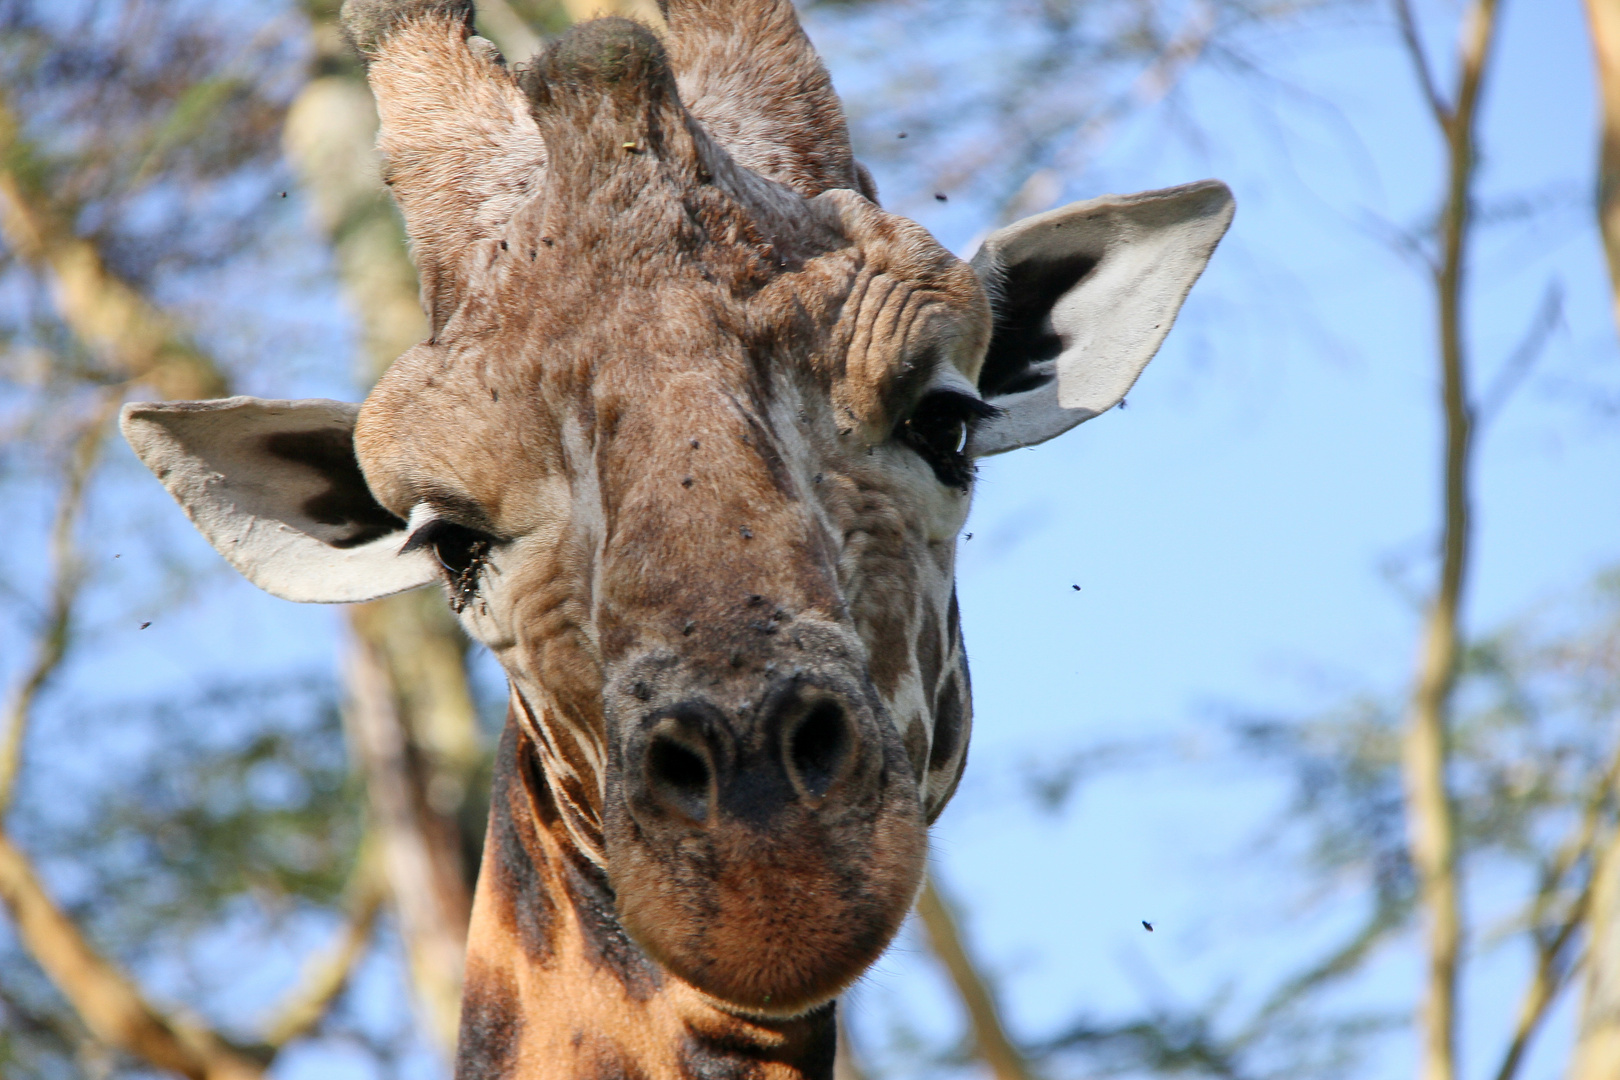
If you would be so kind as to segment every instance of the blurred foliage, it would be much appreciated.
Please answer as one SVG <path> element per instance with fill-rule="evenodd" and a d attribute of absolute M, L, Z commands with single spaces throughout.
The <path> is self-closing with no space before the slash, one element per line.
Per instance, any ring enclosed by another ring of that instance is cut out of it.
<path fill-rule="evenodd" d="M 1336 944 L 1296 958 L 1297 969 L 1268 987 L 1247 984 L 1248 973 L 1233 972 L 1233 986 L 1189 1007 L 1155 1007 L 1136 1017 L 1083 1017 L 1024 1050 L 1050 1076 L 1166 1075 L 1276 1080 L 1364 1075 L 1382 1040 L 1409 1031 L 1411 1010 L 1402 1002 L 1371 1008 L 1346 1006 L 1339 992 L 1395 952 L 1410 948 L 1416 917 L 1416 883 L 1408 851 L 1400 750 L 1403 695 L 1396 693 L 1355 693 L 1320 712 L 1299 716 L 1233 715 L 1226 720 L 1228 762 L 1286 779 L 1289 793 L 1248 857 L 1279 861 L 1274 880 L 1290 882 L 1278 917 L 1297 928 L 1319 917 L 1347 925 Z M 1594 848 L 1620 829 L 1615 779 L 1620 763 L 1620 571 L 1610 571 L 1576 593 L 1473 642 L 1466 654 L 1453 729 L 1452 773 L 1464 867 L 1480 926 L 1470 946 L 1475 958 L 1515 945 L 1531 955 L 1548 950 L 1557 991 L 1567 988 L 1577 970 L 1585 896 L 1590 888 Z M 1116 745 L 1084 749 L 1028 775 L 1029 795 L 1043 809 L 1060 809 L 1082 783 L 1101 774 L 1163 766 L 1162 747 Z M 961 1053 L 925 1050 L 913 1043 L 885 1049 L 942 1066 L 962 1063 Z M 1210 766 L 1203 754 L 1180 768 Z"/>
<path fill-rule="evenodd" d="M 82 3 L 42 4 L 12 0 L 0 6 L 0 85 L 23 138 L 14 145 L 8 164 L 30 188 L 47 195 L 70 219 L 77 234 L 94 240 L 117 275 L 150 289 L 167 274 L 190 273 L 237 258 L 263 234 L 266 207 L 287 188 L 279 164 L 280 119 L 301 78 L 305 45 L 299 24 L 286 16 L 246 21 L 226 6 L 182 0 L 126 0 L 117 4 Z"/>
<path fill-rule="evenodd" d="M 69 821 L 42 824 L 34 847 L 67 854 L 88 873 L 77 893 L 119 897 L 118 906 L 88 911 L 99 940 L 122 948 L 172 949 L 165 937 L 203 932 L 247 901 L 274 921 L 305 906 L 336 907 L 352 870 L 360 837 L 360 792 L 349 769 L 331 679 L 310 677 L 288 683 L 249 683 L 215 688 L 187 702 L 133 702 L 120 712 L 121 739 L 145 729 L 148 754 L 122 767 L 118 784 L 92 793 Z"/>
<path fill-rule="evenodd" d="M 57 898 L 104 949 L 137 971 L 155 965 L 170 968 L 197 1000 L 216 1000 L 241 973 L 236 964 L 219 965 L 217 950 L 266 949 L 281 937 L 336 921 L 361 841 L 360 791 L 348 765 L 330 679 L 306 678 L 223 685 L 178 702 L 138 700 L 81 714 L 67 708 L 51 717 L 9 828 L 62 887 Z M 104 1057 L 16 940 L 0 932 L 0 1072 L 9 1077 L 46 1077 L 102 1068 L 84 1057 Z M 108 714 L 118 716 L 117 782 L 88 787 L 73 780 L 85 764 L 71 749 Z"/>

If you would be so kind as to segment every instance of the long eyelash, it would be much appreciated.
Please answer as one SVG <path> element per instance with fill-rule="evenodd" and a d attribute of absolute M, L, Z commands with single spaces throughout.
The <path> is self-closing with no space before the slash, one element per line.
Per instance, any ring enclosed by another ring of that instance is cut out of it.
<path fill-rule="evenodd" d="M 398 554 L 402 555 L 417 551 L 430 545 L 433 541 L 433 535 L 442 522 L 435 520 L 431 520 L 416 529 L 408 538 L 404 544 L 399 550 Z"/>
<path fill-rule="evenodd" d="M 964 490 L 971 484 L 975 468 L 963 451 L 975 427 L 984 420 L 1000 414 L 1003 410 L 969 393 L 941 387 L 924 396 L 910 415 L 896 429 L 896 437 L 923 457 L 941 483 Z M 961 424 L 959 435 L 953 440 L 957 445 L 940 445 L 937 439 L 940 429 Z"/>
<path fill-rule="evenodd" d="M 957 409 L 963 414 L 960 418 L 966 421 L 971 428 L 984 421 L 1001 415 L 1005 410 L 978 397 L 964 392 L 950 389 L 942 389 L 929 394 L 925 400 L 939 402 L 941 406 L 948 400 L 950 407 Z"/>
<path fill-rule="evenodd" d="M 400 550 L 400 554 L 431 547 L 445 575 L 450 594 L 449 600 L 452 610 L 459 614 L 477 595 L 479 577 L 488 560 L 495 539 L 474 529 L 436 518 L 424 524 L 410 536 Z M 458 540 L 464 549 L 457 553 L 465 557 L 453 563 L 447 560 L 441 545 Z"/>

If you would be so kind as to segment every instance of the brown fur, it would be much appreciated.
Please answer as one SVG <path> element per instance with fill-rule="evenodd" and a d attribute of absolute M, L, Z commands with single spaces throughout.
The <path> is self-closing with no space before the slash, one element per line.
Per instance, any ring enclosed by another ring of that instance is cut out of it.
<path fill-rule="evenodd" d="M 970 729 L 967 681 L 953 594 L 954 543 L 968 500 L 894 435 L 925 390 L 948 370 L 972 384 L 991 335 L 989 303 L 974 274 L 915 224 L 882 211 L 850 152 L 841 109 L 786 0 L 670 0 L 668 50 L 645 28 L 614 18 L 578 26 L 515 78 L 469 35 L 463 7 L 414 1 L 406 18 L 382 0 L 351 0 L 346 19 L 371 68 L 392 186 L 407 220 L 435 336 L 399 358 L 366 401 L 355 434 L 359 460 L 380 504 L 404 519 L 420 508 L 488 539 L 462 619 L 497 654 L 512 680 L 513 704 L 473 920 L 459 1076 L 825 1076 L 831 1071 L 832 1000 L 896 933 L 921 879 L 926 828 L 956 786 Z"/>

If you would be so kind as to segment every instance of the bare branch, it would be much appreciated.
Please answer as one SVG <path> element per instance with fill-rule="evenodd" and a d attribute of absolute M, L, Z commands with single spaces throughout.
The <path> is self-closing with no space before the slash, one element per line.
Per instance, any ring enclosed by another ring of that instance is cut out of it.
<path fill-rule="evenodd" d="M 19 937 L 97 1039 L 155 1066 L 194 1080 L 261 1080 L 262 1066 L 210 1030 L 162 1013 L 149 1003 L 129 979 L 87 942 L 77 926 L 51 900 L 26 856 L 0 830 L 0 898 L 15 921 Z"/>
<path fill-rule="evenodd" d="M 304 981 L 271 1013 L 271 1018 L 264 1026 L 266 1044 L 277 1049 L 314 1030 L 346 985 L 355 966 L 365 953 L 387 892 L 387 884 L 380 867 L 375 843 L 368 838 L 361 844 L 361 854 L 350 883 L 346 921 L 330 946 L 306 963 Z"/>
<path fill-rule="evenodd" d="M 952 911 L 940 893 L 931 874 L 926 881 L 917 903 L 917 912 L 925 927 L 933 951 L 945 968 L 969 1015 L 976 1052 L 989 1068 L 996 1080 L 1032 1080 L 1033 1075 L 1026 1061 L 1007 1035 L 991 989 L 968 952 Z"/>
<path fill-rule="evenodd" d="M 440 1046 L 454 1047 L 458 1030 L 461 980 L 471 900 L 452 857 L 455 851 L 440 840 L 412 754 L 412 745 L 383 650 L 367 635 L 364 614 L 375 605 L 357 605 L 346 674 L 350 701 L 344 715 L 350 742 L 363 768 L 372 820 L 400 923 L 414 983 Z"/>
<path fill-rule="evenodd" d="M 1426 101 L 1438 125 L 1444 130 L 1449 130 L 1454 118 L 1453 110 L 1441 96 L 1418 31 L 1415 18 L 1410 6 L 1410 0 L 1394 0 L 1395 13 L 1403 43 L 1407 51 Z"/>
<path fill-rule="evenodd" d="M 1616 321 L 1620 324 L 1620 7 L 1607 0 L 1586 0 L 1586 8 L 1593 42 L 1603 114 L 1601 121 L 1600 148 L 1596 189 L 1597 213 L 1613 290 Z"/>
<path fill-rule="evenodd" d="M 1588 885 L 1587 940 L 1584 959 L 1585 983 L 1577 1036 L 1568 1074 L 1569 1080 L 1606 1080 L 1620 1072 L 1620 822 L 1611 822 L 1607 840 L 1595 849 Z M 1611 810 L 1620 806 L 1620 768 L 1610 768 L 1606 790 L 1600 793 Z"/>
<path fill-rule="evenodd" d="M 1600 844 L 1597 835 L 1613 791 L 1620 778 L 1620 745 L 1589 797 L 1581 818 L 1551 862 L 1532 907 L 1529 922 L 1536 939 L 1536 967 L 1523 996 L 1512 1040 L 1495 1075 L 1496 1080 L 1512 1080 L 1522 1063 L 1524 1052 L 1560 992 L 1566 986 L 1575 968 L 1566 961 L 1565 953 L 1577 930 L 1585 923 L 1604 875 L 1615 870 L 1613 852 L 1620 841 L 1620 830 L 1615 830 Z M 1543 933 L 1548 910 L 1568 873 L 1584 858 L 1590 858 L 1592 868 L 1579 894 L 1574 898 L 1554 932 L 1549 936 Z"/>
<path fill-rule="evenodd" d="M 350 706 L 345 716 L 351 755 L 363 770 L 384 873 L 397 910 L 417 1004 L 437 1043 L 447 1051 L 455 1045 L 470 889 L 465 879 L 456 817 L 475 788 L 472 779 L 484 754 L 465 666 L 466 639 L 437 595 L 407 595 L 352 608 L 349 615 L 355 643 L 348 671 Z M 289 110 L 283 139 L 287 156 L 301 177 L 332 250 L 345 293 L 362 329 L 361 379 L 369 382 L 427 332 L 400 222 L 382 185 L 374 145 L 378 117 L 363 81 L 335 72 L 307 82 Z M 315 48 L 334 47 L 338 36 L 315 33 Z"/>
<path fill-rule="evenodd" d="M 105 440 L 111 416 L 122 394 L 105 395 L 74 441 L 52 529 L 50 553 L 52 580 L 47 618 L 36 641 L 34 659 L 8 696 L 5 712 L 5 727 L 0 740 L 0 822 L 4 818 L 13 800 L 20 771 L 24 741 L 35 700 L 65 659 L 76 604 L 83 579 L 74 533 L 83 505 L 88 482 Z"/>
<path fill-rule="evenodd" d="M 1568 1075 L 1569 1080 L 1600 1080 L 1620 1074 L 1620 832 L 1618 828 L 1591 871 L 1597 883 L 1591 903 L 1585 961 L 1585 981 L 1579 1026 Z M 1585 0 L 1594 50 L 1602 111 L 1596 198 L 1597 216 L 1611 281 L 1615 318 L 1620 325 L 1620 6 L 1610 0 Z M 1620 803 L 1620 780 L 1611 776 L 1609 797 Z"/>
<path fill-rule="evenodd" d="M 1563 319 L 1563 290 L 1560 282 L 1552 281 L 1544 292 L 1542 301 L 1522 339 L 1505 361 L 1488 388 L 1481 396 L 1477 412 L 1479 423 L 1483 425 L 1495 416 L 1528 374 Z"/>
<path fill-rule="evenodd" d="M 1427 916 L 1428 962 L 1421 1022 L 1421 1077 L 1425 1080 L 1454 1080 L 1456 1073 L 1456 1004 L 1463 926 L 1458 876 L 1455 810 L 1447 778 L 1449 720 L 1461 655 L 1460 613 L 1470 559 L 1474 414 L 1470 403 L 1463 317 L 1464 288 L 1475 162 L 1475 124 L 1479 97 L 1496 23 L 1497 0 L 1474 0 L 1465 16 L 1456 104 L 1452 112 L 1435 111 L 1448 149 L 1448 179 L 1443 209 L 1440 269 L 1436 278 L 1444 440 L 1443 548 L 1439 586 L 1427 613 L 1405 733 L 1403 762 L 1411 852 L 1419 883 L 1419 904 Z M 1426 64 L 1418 51 L 1413 62 Z"/>

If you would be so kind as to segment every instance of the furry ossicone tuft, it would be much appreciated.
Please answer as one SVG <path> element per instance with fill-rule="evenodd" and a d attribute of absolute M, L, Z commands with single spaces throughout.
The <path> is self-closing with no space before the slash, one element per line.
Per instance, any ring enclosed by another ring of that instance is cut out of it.
<path fill-rule="evenodd" d="M 649 28 L 631 19 L 610 16 L 578 24 L 557 39 L 519 75 L 519 85 L 538 110 L 555 107 L 568 97 L 586 98 L 595 93 L 626 99 L 638 99 L 675 94 L 675 79 L 662 43 Z"/>
<path fill-rule="evenodd" d="M 397 0 L 345 0 L 340 11 L 339 22 L 344 36 L 351 48 L 367 63 L 377 54 L 388 37 L 411 22 L 423 18 L 438 17 L 451 24 L 460 23 L 466 37 L 474 34 L 475 12 L 474 0 L 410 0 L 402 3 Z"/>

